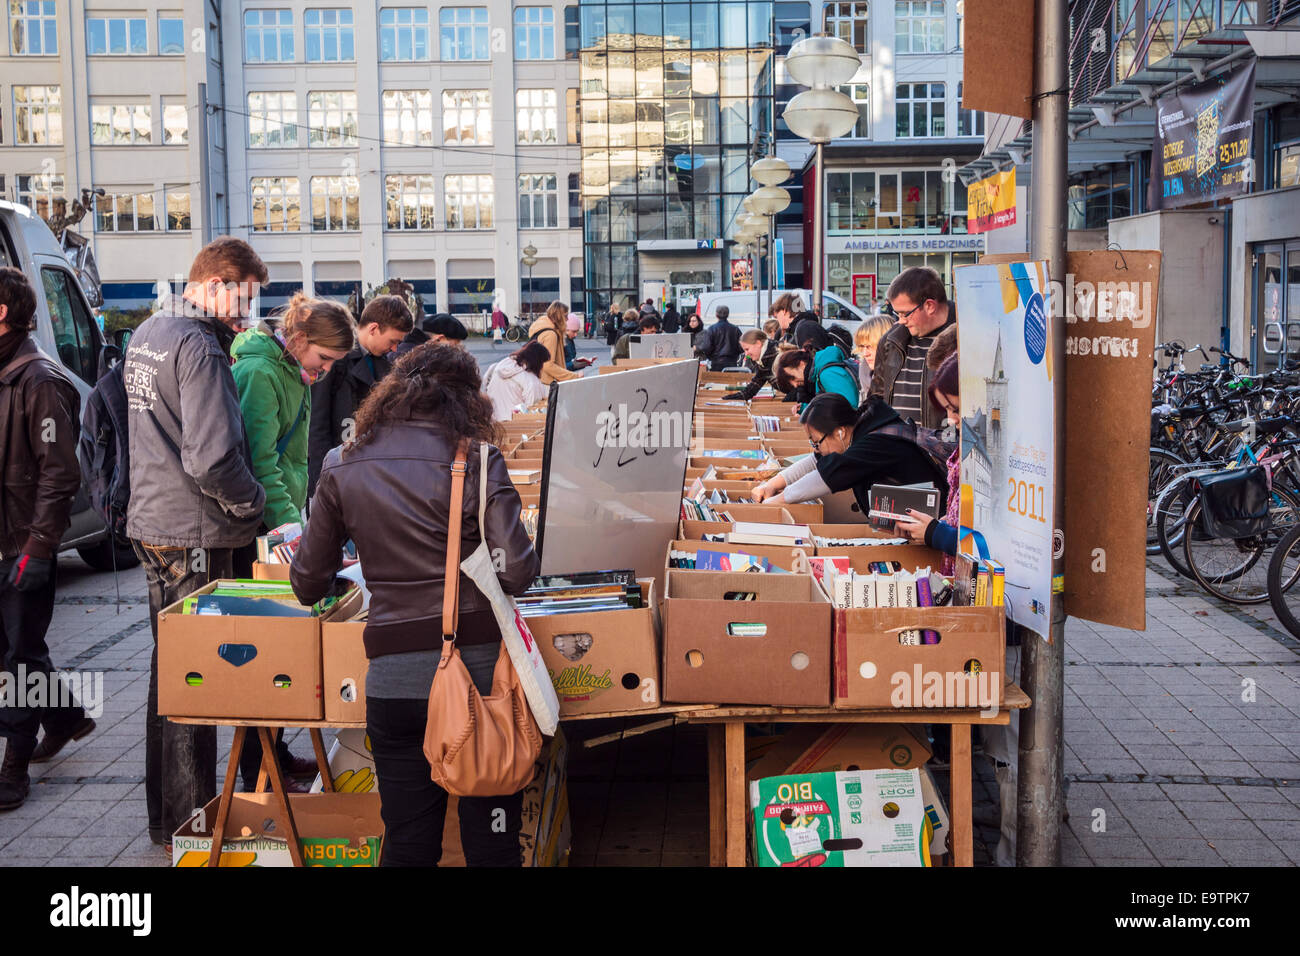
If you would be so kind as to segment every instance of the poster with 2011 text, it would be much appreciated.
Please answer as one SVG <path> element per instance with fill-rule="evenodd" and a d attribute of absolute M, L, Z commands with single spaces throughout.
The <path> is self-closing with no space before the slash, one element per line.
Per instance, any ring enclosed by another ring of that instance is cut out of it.
<path fill-rule="evenodd" d="M 1007 617 L 1047 638 L 1049 631 L 1054 507 L 1054 400 L 1051 315 L 1046 262 L 1030 262 L 999 265 L 976 265 L 957 268 L 955 282 L 958 309 L 962 463 L 961 524 L 983 534 L 992 559 L 1004 565 Z M 963 552 L 976 553 L 971 537 L 963 539 Z"/>

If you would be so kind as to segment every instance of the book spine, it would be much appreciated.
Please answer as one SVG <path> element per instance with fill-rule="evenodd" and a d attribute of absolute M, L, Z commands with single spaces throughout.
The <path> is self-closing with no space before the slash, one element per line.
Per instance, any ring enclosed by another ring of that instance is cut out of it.
<path fill-rule="evenodd" d="M 853 592 L 854 576 L 850 575 L 837 575 L 834 580 L 835 607 L 843 609 L 847 609 L 857 606 L 853 599 Z"/>
<path fill-rule="evenodd" d="M 910 573 L 900 571 L 894 574 L 899 607 L 914 608 L 918 606 L 918 596 L 915 579 Z M 922 631 L 913 629 L 900 633 L 900 643 L 916 646 L 922 644 Z"/>
<path fill-rule="evenodd" d="M 989 572 L 987 567 L 981 562 L 977 571 L 976 588 L 973 604 L 980 607 L 989 606 Z"/>
<path fill-rule="evenodd" d="M 874 573 L 861 574 L 853 573 L 853 607 L 858 608 L 870 609 L 877 606 L 876 595 L 877 588 L 876 577 Z"/>
<path fill-rule="evenodd" d="M 934 607 L 932 590 L 929 578 L 929 568 L 917 571 L 915 579 L 915 584 L 918 607 Z M 935 631 L 927 629 L 922 631 L 921 640 L 922 645 L 932 645 L 938 643 L 938 635 Z"/>

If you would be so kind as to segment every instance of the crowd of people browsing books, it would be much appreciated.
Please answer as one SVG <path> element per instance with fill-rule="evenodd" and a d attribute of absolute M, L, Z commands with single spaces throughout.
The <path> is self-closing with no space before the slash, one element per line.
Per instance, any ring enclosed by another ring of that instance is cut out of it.
<path fill-rule="evenodd" d="M 167 296 L 133 334 L 123 360 L 95 388 L 102 399 L 116 388 L 126 412 L 129 487 L 124 530 L 144 569 L 154 644 L 145 728 L 147 825 L 153 841 L 165 845 L 182 822 L 216 795 L 216 728 L 172 723 L 158 715 L 157 631 L 159 611 L 218 579 L 250 577 L 258 536 L 287 523 L 306 522 L 289 571 L 295 596 L 306 605 L 336 593 L 346 545 L 363 560 L 371 597 L 365 630 L 367 727 L 382 791 L 386 865 L 433 865 L 439 860 L 448 792 L 433 781 L 424 747 L 433 683 L 446 665 L 443 634 L 451 631 L 469 681 L 486 696 L 503 661 L 501 632 L 488 600 L 464 573 L 449 583 L 444 574 L 454 538 L 468 555 L 483 541 L 491 549 L 503 592 L 521 596 L 535 581 L 540 567 L 499 442 L 498 423 L 544 398 L 549 385 L 583 374 L 572 343 L 586 324 L 558 301 L 530 325 L 528 342 L 482 374 L 465 345 L 467 330 L 449 314 L 417 319 L 399 296 L 375 296 L 357 318 L 333 301 L 296 294 L 280 315 L 254 323 L 249 313 L 268 270 L 249 244 L 224 236 L 200 250 L 181 294 Z M 954 308 L 933 271 L 911 268 L 894 279 L 887 296 L 892 315 L 872 317 L 853 333 L 824 323 L 790 294 L 776 300 L 765 328 L 740 332 L 722 308 L 707 330 L 684 325 L 711 367 L 728 367 L 745 355 L 753 380 L 727 397 L 744 401 L 769 384 L 786 394 L 813 452 L 754 488 L 754 500 L 792 504 L 849 489 L 867 514 L 871 486 L 933 483 L 941 503 L 934 515 L 911 510 L 895 530 L 953 555 L 958 541 L 959 462 L 956 446 L 937 429 L 960 425 Z M 44 636 L 53 612 L 57 550 L 81 476 L 76 456 L 80 399 L 62 371 L 32 340 L 36 295 L 20 271 L 0 269 L 0 437 L 9 473 L 30 475 L 30 482 L 6 489 L 0 541 L 0 657 L 33 671 L 53 669 Z M 20 806 L 30 791 L 29 767 L 94 731 L 94 722 L 76 705 L 62 708 L 0 708 L 0 734 L 7 738 L 0 778 L 0 810 Z M 462 845 L 469 865 L 518 865 L 522 784 L 514 794 L 462 798 L 459 813 Z M 276 741 L 276 759 L 301 790 L 317 767 Z M 650 304 L 626 315 L 623 336 L 662 329 L 662 319 Z M 241 767 L 245 788 L 254 787 L 262 753 L 248 742 Z M 37 432 L 53 421 L 57 440 L 37 441 Z"/>

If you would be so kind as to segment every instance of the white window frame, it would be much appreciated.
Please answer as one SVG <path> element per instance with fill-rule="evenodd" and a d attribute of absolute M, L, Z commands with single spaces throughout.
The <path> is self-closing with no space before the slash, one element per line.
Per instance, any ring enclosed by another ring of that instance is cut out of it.
<path fill-rule="evenodd" d="M 189 185 L 184 184 L 178 185 L 163 186 L 163 219 L 165 232 L 190 232 L 193 224 L 192 213 L 192 198 Z M 170 216 L 170 199 L 175 196 L 184 196 L 185 216 L 189 224 L 183 227 L 172 227 Z"/>
<path fill-rule="evenodd" d="M 8 17 L 10 25 L 10 53 L 15 56 L 58 56 L 57 6 L 54 0 L 8 0 Z M 51 27 L 53 28 L 53 49 L 45 49 L 45 41 Z M 29 40 L 34 35 L 40 38 L 39 49 L 32 51 Z M 34 4 L 37 8 L 34 12 L 27 9 Z"/>
<path fill-rule="evenodd" d="M 957 99 L 956 103 L 957 121 L 957 126 L 954 132 L 956 136 L 984 137 L 986 133 L 986 111 L 974 110 L 969 110 L 962 107 L 963 82 L 959 81 L 957 85 Z M 963 126 L 970 126 L 970 132 L 962 132 Z"/>
<path fill-rule="evenodd" d="M 88 17 L 85 22 L 87 55 L 119 57 L 128 56 L 148 56 L 150 51 L 148 24 L 148 17 L 115 16 L 111 17 Z M 91 30 L 94 23 L 103 23 L 104 37 L 104 49 L 99 51 L 91 51 Z M 123 24 L 122 28 L 125 47 L 121 52 L 115 52 L 112 48 L 112 38 L 113 24 Z M 143 49 L 132 50 L 132 24 L 139 24 L 143 34 Z"/>
<path fill-rule="evenodd" d="M 249 185 L 250 212 L 249 229 L 253 233 L 302 232 L 301 185 L 300 177 L 252 177 Z M 263 225 L 259 228 L 257 219 L 258 205 L 263 205 Z M 278 219 L 272 220 L 273 207 L 277 202 L 280 206 Z M 262 195 L 258 195 L 260 188 Z"/>
<path fill-rule="evenodd" d="M 430 147 L 435 145 L 434 130 L 433 97 L 429 89 L 393 89 L 383 91 L 381 96 L 383 127 L 381 132 L 386 146 L 423 146 Z"/>
<path fill-rule="evenodd" d="M 355 34 L 354 13 L 351 8 L 307 8 L 304 13 L 304 53 L 305 63 L 332 63 L 355 62 Z M 315 33 L 321 56 L 314 59 L 311 56 L 310 37 Z M 343 40 L 345 33 L 351 35 L 352 56 L 344 56 Z M 327 46 L 332 44 L 334 56 L 328 56 Z M 334 22 L 328 23 L 323 15 L 332 15 Z"/>
<path fill-rule="evenodd" d="M 310 180 L 311 232 L 341 232 L 358 231 L 360 227 L 359 198 L 359 178 L 355 176 L 312 176 Z M 318 201 L 325 203 L 324 226 L 319 228 L 316 223 L 316 209 Z M 339 225 L 333 225 L 337 218 Z"/>
<path fill-rule="evenodd" d="M 156 18 L 157 50 L 159 56 L 184 56 L 186 51 L 186 36 L 184 26 L 184 17 L 176 16 L 171 12 L 159 11 Z M 163 50 L 162 23 L 165 21 L 169 22 L 173 21 L 181 24 L 181 49 L 176 52 L 168 53 Z"/>
<path fill-rule="evenodd" d="M 384 7 L 380 10 L 379 33 L 381 62 L 414 62 L 430 60 L 430 21 L 428 8 L 404 7 Z M 406 57 L 400 55 L 403 34 L 409 34 L 408 41 L 411 55 Z M 385 33 L 391 36 L 392 56 L 384 56 L 384 45 Z"/>
<path fill-rule="evenodd" d="M 55 146 L 63 144 L 62 108 L 60 85 L 16 85 L 11 88 L 14 106 L 15 146 Z M 23 124 L 18 120 L 20 115 L 27 115 L 27 138 L 22 137 Z M 39 101 L 32 98 L 33 91 L 41 91 Z M 24 91 L 25 101 L 20 105 L 19 90 Z M 38 114 L 41 120 L 39 127 L 34 122 Z"/>
<path fill-rule="evenodd" d="M 870 4 L 865 0 L 854 0 L 854 2 L 827 2 L 822 5 L 824 31 L 829 34 L 846 40 L 861 54 L 870 54 Z M 860 24 L 863 36 L 861 46 L 855 39 Z"/>
<path fill-rule="evenodd" d="M 94 230 L 96 234 L 149 233 L 163 231 L 159 226 L 157 211 L 157 198 L 154 191 L 145 189 L 138 192 L 126 192 L 110 193 L 95 198 L 94 222 Z M 140 228 L 142 199 L 148 199 L 152 221 L 152 228 Z M 131 228 L 119 228 L 118 221 L 122 214 L 121 210 L 122 200 L 129 200 Z M 104 228 L 106 209 L 111 210 L 109 221 L 113 224 L 111 228 Z"/>
<path fill-rule="evenodd" d="M 518 145 L 552 145 L 558 143 L 558 98 L 555 90 L 548 88 L 525 88 L 516 90 L 516 140 Z"/>
<path fill-rule="evenodd" d="M 946 0 L 898 0 L 895 4 L 895 53 L 900 55 L 915 54 L 934 54 L 946 52 Z M 937 44 L 933 36 L 933 25 L 937 22 L 940 28 Z M 920 25 L 920 43 L 918 48 L 915 28 Z M 898 7 L 905 7 L 907 12 L 899 13 Z"/>
<path fill-rule="evenodd" d="M 243 48 L 244 62 L 250 64 L 292 63 L 297 61 L 294 38 L 293 10 L 284 8 L 258 8 L 244 11 L 243 24 Z M 249 58 L 249 45 L 250 31 L 256 31 L 259 51 L 256 58 Z M 274 58 L 266 57 L 268 36 L 274 38 Z M 285 34 L 288 38 L 288 56 L 283 56 Z"/>
<path fill-rule="evenodd" d="M 492 107 L 490 90 L 456 89 L 442 91 L 443 145 L 474 146 L 492 146 Z M 468 128 L 462 124 L 467 113 L 472 118 Z M 468 136 L 461 135 L 464 129 L 471 130 Z"/>
<path fill-rule="evenodd" d="M 15 196 L 17 203 L 27 206 L 33 213 L 45 219 L 56 212 L 56 206 L 62 203 L 64 213 L 67 205 L 65 181 L 63 174 L 40 174 L 15 174 Z"/>
<path fill-rule="evenodd" d="M 248 142 L 250 149 L 300 149 L 297 99 L 295 91 L 251 91 L 247 94 Z M 280 144 L 273 146 L 268 144 L 268 137 L 273 125 L 280 132 Z M 260 120 L 263 128 L 259 131 L 254 131 L 254 120 Z M 254 97 L 260 97 L 262 105 L 255 106 Z M 269 97 L 275 97 L 274 106 L 268 105 Z M 260 136 L 262 141 L 254 143 L 254 136 Z"/>
<path fill-rule="evenodd" d="M 429 173 L 414 174 L 390 174 L 385 177 L 386 228 L 391 231 L 432 231 L 438 228 L 435 175 Z M 414 211 L 415 225 L 406 225 L 406 212 L 408 208 Z"/>
<path fill-rule="evenodd" d="M 188 145 L 189 139 L 189 109 L 183 98 L 163 97 L 161 103 L 161 126 L 162 136 L 161 145 L 168 146 L 179 146 Z M 172 130 L 177 130 L 179 135 L 173 135 Z M 174 118 L 169 121 L 169 115 Z"/>
<path fill-rule="evenodd" d="M 95 146 L 130 146 L 153 145 L 152 103 L 147 102 L 126 103 L 92 103 L 91 108 L 91 143 Z"/>
<path fill-rule="evenodd" d="M 869 83 L 849 83 L 836 88 L 847 96 L 859 107 L 859 118 L 853 130 L 846 134 L 846 138 L 858 138 L 869 139 L 871 135 L 871 121 L 870 108 L 871 96 Z M 863 113 L 862 106 L 868 106 L 867 112 Z M 857 129 L 865 123 L 866 129 L 862 130 Z"/>
<path fill-rule="evenodd" d="M 495 229 L 495 198 L 493 177 L 489 175 L 471 174 L 449 174 L 444 176 L 445 227 L 449 231 L 474 231 Z M 473 225 L 467 225 L 466 209 L 471 208 L 468 200 L 472 200 Z M 487 222 L 483 223 L 485 210 Z"/>
<path fill-rule="evenodd" d="M 358 119 L 357 92 L 345 91 L 308 91 L 307 99 L 308 148 L 355 148 L 358 144 Z"/>
<path fill-rule="evenodd" d="M 555 15 L 553 7 L 533 6 L 515 7 L 514 16 L 514 51 L 516 60 L 544 60 L 555 59 Z M 537 53 L 532 55 L 535 41 Z M 521 54 L 521 39 L 523 53 Z"/>
<path fill-rule="evenodd" d="M 540 229 L 559 228 L 559 217 L 558 202 L 559 196 L 558 173 L 525 173 L 518 176 L 519 211 L 519 229 Z"/>
<path fill-rule="evenodd" d="M 946 96 L 947 84 L 939 81 L 898 83 L 895 88 L 895 131 L 897 139 L 939 138 L 947 135 L 947 121 Z M 926 116 L 926 132 L 919 134 L 915 131 L 913 105 L 919 103 L 927 103 Z M 904 103 L 908 104 L 908 132 L 905 136 L 897 132 L 897 107 Z M 943 130 L 934 133 L 934 107 L 937 103 L 943 110 Z M 916 86 L 925 86 L 928 94 L 922 98 L 916 98 L 912 95 Z M 940 95 L 934 96 L 931 89 L 935 86 L 940 87 Z M 905 86 L 908 90 L 907 96 L 903 97 L 900 92 Z"/>
<path fill-rule="evenodd" d="M 439 59 L 444 62 L 486 61 L 491 57 L 488 11 L 486 7 L 470 6 L 451 7 L 442 7 L 439 11 Z M 468 55 L 460 55 L 463 48 L 468 50 Z"/>

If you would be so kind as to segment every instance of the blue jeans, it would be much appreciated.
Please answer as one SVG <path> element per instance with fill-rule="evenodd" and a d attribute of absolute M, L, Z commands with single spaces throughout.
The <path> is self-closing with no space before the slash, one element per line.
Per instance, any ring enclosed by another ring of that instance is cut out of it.
<path fill-rule="evenodd" d="M 367 726 L 381 794 L 381 812 L 385 827 L 382 866 L 437 866 L 441 855 L 448 793 L 432 781 L 430 764 L 422 752 L 428 711 L 428 699 L 394 699 L 367 697 Z M 462 846 L 468 867 L 521 867 L 520 833 L 522 821 L 522 791 L 506 797 L 460 797 L 457 808 Z M 463 662 L 480 694 L 490 693 L 492 676 L 500 649 L 499 643 L 465 646 L 461 652 Z"/>

